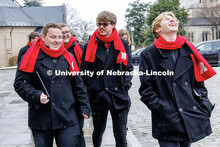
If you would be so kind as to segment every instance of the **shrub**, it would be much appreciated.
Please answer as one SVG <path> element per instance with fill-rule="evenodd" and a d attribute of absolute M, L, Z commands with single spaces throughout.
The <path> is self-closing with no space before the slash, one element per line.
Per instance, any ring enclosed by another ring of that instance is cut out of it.
<path fill-rule="evenodd" d="M 14 56 L 10 58 L 9 61 L 10 66 L 16 66 L 17 65 L 17 61 L 18 57 L 16 56 Z"/>

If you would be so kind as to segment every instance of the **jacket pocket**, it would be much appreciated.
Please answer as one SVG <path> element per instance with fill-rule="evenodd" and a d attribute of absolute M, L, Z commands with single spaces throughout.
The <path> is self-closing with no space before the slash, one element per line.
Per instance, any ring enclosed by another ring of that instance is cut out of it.
<path fill-rule="evenodd" d="M 215 103 L 214 105 L 210 102 L 208 98 L 202 98 L 201 92 L 200 94 L 196 89 L 193 89 L 194 96 L 196 100 L 204 112 L 208 114 L 209 117 L 211 117 L 211 114 L 215 106 Z"/>

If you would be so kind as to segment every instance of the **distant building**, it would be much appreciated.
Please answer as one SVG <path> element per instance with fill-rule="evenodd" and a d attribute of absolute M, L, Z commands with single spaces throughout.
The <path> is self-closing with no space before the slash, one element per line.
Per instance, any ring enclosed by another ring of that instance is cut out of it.
<path fill-rule="evenodd" d="M 1 56 L 0 61 L 0 67 L 7 66 L 9 66 L 9 59 L 12 57 L 17 56 L 20 49 L 20 48 L 24 47 L 28 41 L 28 34 L 33 31 L 37 31 L 37 32 L 41 33 L 42 29 L 45 24 L 50 22 L 59 23 L 66 23 L 66 10 L 65 5 L 63 6 L 41 7 L 30 7 L 22 8 L 17 5 L 11 0 L 1 0 L 0 3 L 0 43 L 1 41 L 0 52 Z"/>
<path fill-rule="evenodd" d="M 190 15 L 189 14 L 189 19 L 187 24 L 185 25 L 184 29 L 185 29 L 187 33 L 186 35 L 189 41 L 193 43 L 194 44 L 204 41 L 216 39 L 219 39 L 220 37 L 220 16 L 219 14 L 216 16 L 219 21 L 218 25 L 218 29 L 217 32 L 215 28 L 213 25 L 210 20 L 201 15 L 201 10 L 204 10 L 204 7 L 208 8 L 209 7 L 215 7 L 220 6 L 220 0 L 180 0 L 180 2 L 181 6 L 188 10 Z M 218 14 L 220 11 L 219 9 Z"/>

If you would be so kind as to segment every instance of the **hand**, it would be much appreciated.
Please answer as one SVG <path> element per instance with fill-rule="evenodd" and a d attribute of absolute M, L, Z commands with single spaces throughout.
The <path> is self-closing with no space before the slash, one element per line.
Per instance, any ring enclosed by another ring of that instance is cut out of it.
<path fill-rule="evenodd" d="M 47 96 L 47 94 L 46 96 L 43 92 L 40 97 L 40 101 L 42 104 L 46 104 L 50 101 L 49 100 Z"/>
<path fill-rule="evenodd" d="M 87 115 L 83 113 L 82 114 L 84 118 L 84 119 L 88 119 L 89 118 L 88 115 Z"/>

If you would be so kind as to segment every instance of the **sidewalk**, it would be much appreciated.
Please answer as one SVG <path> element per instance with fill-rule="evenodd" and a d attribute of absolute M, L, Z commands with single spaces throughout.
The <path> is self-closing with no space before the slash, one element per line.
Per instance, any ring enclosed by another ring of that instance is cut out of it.
<path fill-rule="evenodd" d="M 20 98 L 15 92 L 12 84 L 13 84 L 15 74 L 15 70 L 13 69 L 9 69 L 11 70 L 0 70 L 0 147 L 33 147 L 33 140 L 32 138 L 30 129 L 28 127 L 28 119 L 27 121 L 28 111 L 27 113 L 28 108 L 27 103 Z M 102 147 L 115 147 L 115 143 L 113 135 L 111 119 L 109 115 L 106 130 L 104 134 L 103 139 Z M 92 122 L 91 118 L 85 121 L 84 130 L 87 147 L 92 147 Z M 128 147 L 139 147 L 140 145 L 139 143 L 129 128 L 127 137 L 128 141 Z"/>
<path fill-rule="evenodd" d="M 0 147 L 33 147 L 33 143 L 30 131 L 27 126 L 27 103 L 25 102 L 16 94 L 12 85 L 14 78 L 15 70 L 0 70 Z M 147 107 L 140 101 L 140 97 L 138 93 L 138 89 L 140 85 L 140 82 L 138 76 L 134 76 L 132 80 L 133 85 L 129 92 L 132 104 L 130 110 L 128 118 L 128 122 L 129 130 L 127 135 L 129 147 L 159 147 L 157 140 L 152 137 L 151 122 L 151 113 Z M 220 147 L 220 95 L 219 86 L 220 88 L 220 67 L 215 67 L 217 75 L 210 79 L 204 82 L 207 88 L 209 93 L 209 98 L 212 103 L 215 103 L 215 108 L 212 113 L 211 122 L 213 133 L 209 136 L 197 142 L 192 144 L 192 147 Z M 109 121 L 103 139 L 103 143 L 102 147 L 115 147 L 114 142 L 111 124 L 111 121 Z M 92 141 L 91 137 L 92 133 L 92 123 L 91 119 L 85 121 L 85 135 L 87 143 L 87 147 L 92 147 Z M 138 70 L 138 66 L 135 66 L 135 70 Z M 107 120 L 111 120 L 110 118 Z"/>

